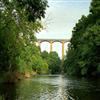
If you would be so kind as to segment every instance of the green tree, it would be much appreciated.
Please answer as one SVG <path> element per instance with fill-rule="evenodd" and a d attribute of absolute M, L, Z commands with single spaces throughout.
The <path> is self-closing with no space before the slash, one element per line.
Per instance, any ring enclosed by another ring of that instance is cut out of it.
<path fill-rule="evenodd" d="M 100 75 L 100 51 L 99 53 L 100 49 L 100 16 L 99 18 L 100 14 L 100 1 L 96 0 L 92 0 L 92 2 L 90 8 L 90 12 L 88 16 L 82 16 L 82 18 L 81 18 L 73 29 L 73 34 L 69 45 L 69 49 L 65 59 L 64 64 L 65 71 L 66 73 L 71 75 L 86 76 L 96 76 Z"/>
<path fill-rule="evenodd" d="M 34 34 L 42 29 L 43 29 L 43 27 L 41 23 L 41 18 L 44 18 L 45 16 L 45 11 L 48 6 L 46 0 L 1 0 L 0 3 L 0 71 L 6 72 L 12 73 L 10 72 L 18 71 L 23 72 L 32 70 L 33 62 L 34 62 L 33 56 L 38 55 L 39 57 L 41 56 L 38 47 L 36 47 L 34 42 L 36 41 L 36 36 L 35 38 Z M 44 64 L 46 63 L 44 62 L 43 62 Z"/>
<path fill-rule="evenodd" d="M 61 71 L 61 61 L 57 53 L 55 52 L 51 52 L 49 53 L 45 51 L 43 53 L 42 51 L 42 55 L 41 53 L 43 59 L 46 60 L 47 63 L 49 68 L 49 73 L 54 74 L 59 74 Z"/>

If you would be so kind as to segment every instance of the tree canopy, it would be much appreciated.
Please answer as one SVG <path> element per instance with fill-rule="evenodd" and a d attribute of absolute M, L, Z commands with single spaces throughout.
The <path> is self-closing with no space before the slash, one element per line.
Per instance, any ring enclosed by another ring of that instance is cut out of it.
<path fill-rule="evenodd" d="M 100 75 L 100 1 L 96 0 L 92 0 L 92 2 L 90 8 L 90 12 L 88 16 L 85 16 L 83 15 L 80 20 L 79 18 L 78 24 L 77 22 L 75 26 L 73 29 L 72 33 L 73 33 L 69 46 L 68 50 L 64 63 L 65 72 L 68 74 L 72 75 L 85 76 L 96 76 Z"/>
<path fill-rule="evenodd" d="M 54 74 L 60 74 L 61 72 L 61 61 L 57 53 L 55 52 L 51 52 L 49 53 L 45 51 L 43 53 L 42 51 L 42 55 L 41 53 L 43 59 L 47 62 L 49 70 L 49 73 Z"/>
<path fill-rule="evenodd" d="M 44 68 L 45 67 L 47 71 L 48 69 L 48 67 L 46 62 L 42 59 L 39 48 L 35 45 L 36 38 L 34 34 L 42 29 L 43 29 L 43 25 L 41 23 L 41 18 L 44 18 L 45 16 L 45 11 L 48 6 L 47 1 L 45 0 L 1 0 L 0 3 L 0 71 L 7 73 L 8 72 L 18 71 L 22 73 L 24 73 L 28 71 L 32 71 L 32 69 L 36 68 L 41 74 L 42 70 L 42 66 L 43 67 L 43 71 L 45 71 Z M 36 66 L 35 61 L 36 59 L 37 64 Z M 40 59 L 37 59 L 38 58 Z"/>

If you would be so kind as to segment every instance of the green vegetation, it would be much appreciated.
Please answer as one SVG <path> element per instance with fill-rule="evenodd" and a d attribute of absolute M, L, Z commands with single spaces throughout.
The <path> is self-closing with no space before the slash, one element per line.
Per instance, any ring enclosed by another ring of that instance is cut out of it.
<path fill-rule="evenodd" d="M 54 74 L 59 74 L 61 71 L 61 61 L 57 53 L 55 52 L 51 52 L 49 53 L 45 51 L 43 53 L 42 51 L 42 55 L 41 53 L 43 59 L 47 62 L 49 69 L 49 73 Z"/>
<path fill-rule="evenodd" d="M 81 18 L 73 29 L 72 33 L 73 33 L 69 46 L 67 54 L 65 58 L 64 64 L 64 68 L 65 72 L 66 73 L 70 75 L 87 76 L 96 76 L 100 75 L 100 1 L 98 0 L 92 0 L 92 2 L 90 8 L 90 12 L 88 16 L 84 16 L 83 14 L 82 18 Z"/>
<path fill-rule="evenodd" d="M 37 41 L 37 40 L 34 34 L 37 32 L 41 31 L 43 29 L 43 25 L 41 23 L 41 19 L 45 17 L 45 11 L 48 6 L 46 0 L 5 0 L 7 1 L 4 0 L 0 1 L 0 67 L 1 77 L 5 77 L 8 81 L 13 81 L 13 80 L 18 78 L 19 79 L 24 75 L 29 78 L 30 74 L 34 74 L 35 72 L 40 74 L 55 73 L 59 73 L 60 71 L 60 60 L 57 54 L 58 53 L 53 52 L 49 54 L 47 54 L 47 59 L 43 57 L 43 53 L 41 54 L 39 47 L 37 47 L 35 42 Z"/>
<path fill-rule="evenodd" d="M 17 76 L 11 74 L 15 74 L 15 72 L 26 74 L 24 73 L 28 72 L 32 72 L 33 69 L 37 70 L 37 72 L 42 73 L 46 73 L 48 70 L 48 66 L 46 62 L 42 59 L 40 51 L 38 47 L 37 48 L 34 42 L 36 41 L 36 37 L 34 35 L 35 33 L 40 31 L 43 27 L 41 23 L 41 18 L 44 18 L 45 16 L 45 11 L 48 6 L 46 0 L 1 0 L 0 3 L 0 72 L 4 73 L 6 76 L 6 73 L 8 77 L 11 76 Z M 12 75 L 9 75 L 10 74 Z"/>

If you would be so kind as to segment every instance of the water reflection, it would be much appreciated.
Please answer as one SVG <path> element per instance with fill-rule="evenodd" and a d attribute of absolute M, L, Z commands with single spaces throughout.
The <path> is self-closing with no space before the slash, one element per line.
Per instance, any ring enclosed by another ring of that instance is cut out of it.
<path fill-rule="evenodd" d="M 70 96 L 74 98 L 76 100 L 99 100 L 100 98 L 100 78 L 99 80 L 95 79 L 87 79 L 89 80 L 85 79 L 70 79 L 74 81 L 71 81 L 70 85 L 66 87 L 68 89 Z"/>
<path fill-rule="evenodd" d="M 2 83 L 0 85 L 0 100 L 16 100 L 17 99 L 16 88 L 16 84 L 8 84 L 4 83 L 6 84 Z"/>
<path fill-rule="evenodd" d="M 54 76 L 52 75 L 50 76 L 38 76 L 31 79 L 24 80 L 17 84 L 1 84 L 0 87 L 0 100 L 99 100 L 100 96 L 100 80 L 88 79 L 80 79 L 69 77 L 67 77 L 67 78 L 61 75 Z"/>

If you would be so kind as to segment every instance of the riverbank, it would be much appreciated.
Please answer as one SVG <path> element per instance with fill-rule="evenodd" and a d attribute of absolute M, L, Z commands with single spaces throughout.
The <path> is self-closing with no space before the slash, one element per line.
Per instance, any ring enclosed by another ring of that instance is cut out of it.
<path fill-rule="evenodd" d="M 1 72 L 0 81 L 0 82 L 9 83 L 15 83 L 19 81 L 27 78 L 31 78 L 33 76 L 37 75 L 37 72 L 35 71 L 29 72 L 21 73 L 17 71 L 12 71 L 14 72 L 9 71 L 11 72 Z"/>

